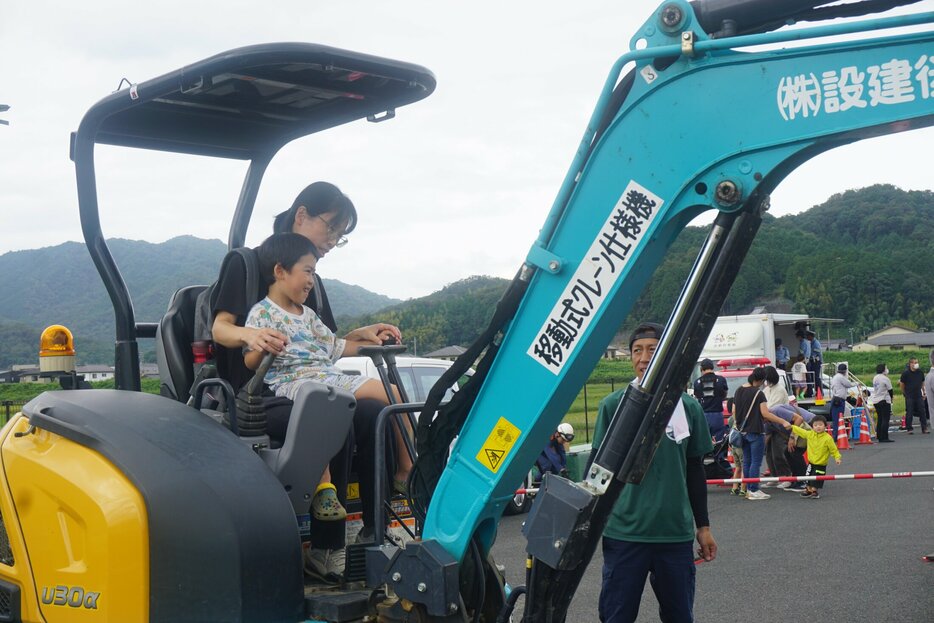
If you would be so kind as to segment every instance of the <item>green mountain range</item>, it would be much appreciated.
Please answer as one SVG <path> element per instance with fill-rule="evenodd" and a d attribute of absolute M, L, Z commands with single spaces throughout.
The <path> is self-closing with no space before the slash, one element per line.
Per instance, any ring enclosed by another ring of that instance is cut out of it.
<path fill-rule="evenodd" d="M 836 194 L 822 204 L 798 214 L 778 218 L 767 215 L 722 310 L 723 314 L 744 314 L 763 304 L 769 311 L 844 319 L 843 330 L 853 328 L 855 340 L 893 323 L 934 331 L 934 193 L 927 191 L 903 191 L 887 184 Z M 468 345 L 486 325 L 508 282 L 499 278 L 475 277 L 455 283 L 428 297 L 413 300 L 360 317 L 343 319 L 342 326 L 353 326 L 381 320 L 398 324 L 409 344 L 416 340 L 420 353 L 451 345 Z M 644 319 L 667 320 L 709 229 L 689 226 L 682 232 L 619 331 L 624 334 Z"/>
<path fill-rule="evenodd" d="M 844 329 L 853 328 L 855 340 L 892 322 L 934 331 L 934 192 L 904 191 L 886 184 L 841 193 L 802 213 L 778 218 L 767 216 L 723 309 L 724 314 L 749 313 L 754 307 L 764 305 L 772 312 L 791 312 L 844 319 Z M 113 316 L 108 298 L 82 244 L 68 243 L 44 249 L 14 252 L 0 256 L 0 358 L 0 370 L 14 363 L 35 362 L 39 332 L 49 324 L 64 323 L 75 333 L 80 363 L 111 363 L 113 355 Z M 325 280 L 330 300 L 342 330 L 377 321 L 397 323 L 409 344 L 421 354 L 450 345 L 468 345 L 485 327 L 508 281 L 489 277 L 469 277 L 425 297 L 402 302 L 333 280 Z M 221 241 L 181 237 L 159 244 L 113 239 L 110 246 L 129 286 L 139 320 L 153 321 L 163 312 L 171 294 L 182 285 L 212 282 L 226 247 Z M 688 227 L 680 235 L 620 331 L 644 319 L 667 320 L 708 228 Z"/>
<path fill-rule="evenodd" d="M 74 333 L 79 363 L 113 363 L 114 319 L 110 301 L 83 243 L 69 242 L 60 245 L 39 249 L 11 252 L 0 256 L 0 290 L 4 295 L 0 301 L 0 370 L 14 364 L 37 363 L 39 335 L 50 324 L 64 324 Z M 227 246 L 220 241 L 181 236 L 159 244 L 121 239 L 109 240 L 108 244 L 130 292 L 137 321 L 155 322 L 164 312 L 173 293 L 182 286 L 214 282 Z M 400 302 L 395 299 L 335 280 L 324 279 L 335 314 L 358 315 Z M 152 359 L 152 341 L 143 340 L 140 347 L 146 359 Z"/>

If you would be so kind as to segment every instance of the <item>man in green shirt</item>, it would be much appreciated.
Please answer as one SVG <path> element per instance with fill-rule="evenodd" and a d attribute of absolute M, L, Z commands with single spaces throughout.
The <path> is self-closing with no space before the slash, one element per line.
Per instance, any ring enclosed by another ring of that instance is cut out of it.
<path fill-rule="evenodd" d="M 626 484 L 616 502 L 604 532 L 603 545 L 603 580 L 599 604 L 600 620 L 604 623 L 628 623 L 636 619 L 647 575 L 659 602 L 661 622 L 692 622 L 695 585 L 695 568 L 692 544 L 695 539 L 699 545 L 698 556 L 709 562 L 716 557 L 717 545 L 710 531 L 706 499 L 706 480 L 702 457 L 713 449 L 702 407 L 693 397 L 683 394 L 681 407 L 674 412 L 649 469 L 640 484 Z M 637 378 L 641 383 L 664 328 L 654 323 L 643 323 L 632 333 L 629 345 Z M 598 447 L 625 391 L 620 389 L 601 401 L 594 434 L 594 448 Z"/>

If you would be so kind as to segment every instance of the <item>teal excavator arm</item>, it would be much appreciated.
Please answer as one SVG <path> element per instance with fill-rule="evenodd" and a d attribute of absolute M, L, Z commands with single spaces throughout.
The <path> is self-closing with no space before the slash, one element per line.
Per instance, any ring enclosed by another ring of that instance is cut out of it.
<path fill-rule="evenodd" d="M 862 139 L 934 124 L 934 12 L 763 33 L 761 25 L 786 19 L 822 3 L 733 1 L 742 11 L 732 20 L 726 3 L 671 0 L 661 5 L 633 37 L 628 51 L 613 67 L 578 152 L 551 211 L 509 293 L 515 313 L 503 302 L 489 343 L 467 352 L 473 358 L 486 345 L 487 355 L 464 410 L 457 440 L 431 495 L 421 541 L 389 556 L 385 578 L 399 596 L 423 606 L 432 620 L 459 620 L 467 610 L 496 612 L 487 580 L 468 595 L 455 570 L 465 567 L 491 569 L 484 559 L 495 538 L 497 523 L 508 500 L 564 414 L 680 231 L 700 213 L 716 209 L 717 215 L 641 386 L 631 385 L 582 484 L 555 479 L 541 492 L 525 528 L 534 562 L 526 602 L 525 621 L 563 621 L 573 592 L 602 532 L 609 510 L 626 482 L 639 482 L 768 205 L 769 194 L 790 171 L 820 152 Z M 419 424 L 419 451 L 428 454 L 432 430 L 444 425 L 445 410 L 433 421 L 430 401 Z M 791 13 L 754 19 L 756 8 L 779 4 Z M 892 27 L 927 24 L 924 33 L 885 35 Z M 851 41 L 816 42 L 818 38 L 854 34 Z M 426 569 L 434 569 L 429 596 L 424 589 Z M 798 45 L 763 51 L 757 45 L 794 43 Z"/>

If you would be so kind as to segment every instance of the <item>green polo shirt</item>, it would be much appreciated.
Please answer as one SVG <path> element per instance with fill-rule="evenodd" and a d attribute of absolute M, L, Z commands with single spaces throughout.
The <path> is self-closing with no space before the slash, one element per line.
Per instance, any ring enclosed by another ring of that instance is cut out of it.
<path fill-rule="evenodd" d="M 687 492 L 686 477 L 687 458 L 703 456 L 713 450 L 708 426 L 701 407 L 697 400 L 685 393 L 682 398 L 691 435 L 677 444 L 665 435 L 660 443 L 648 471 L 640 484 L 626 483 L 616 503 L 604 531 L 604 536 L 617 540 L 651 543 L 671 543 L 692 541 L 695 536 L 693 516 Z M 593 447 L 597 448 L 605 435 L 609 422 L 626 390 L 622 389 L 611 394 L 601 401 L 595 427 Z"/>

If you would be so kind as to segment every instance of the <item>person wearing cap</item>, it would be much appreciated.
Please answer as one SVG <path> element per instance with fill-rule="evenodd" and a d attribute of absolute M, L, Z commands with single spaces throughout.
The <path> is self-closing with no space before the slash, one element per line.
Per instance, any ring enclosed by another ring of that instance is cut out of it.
<path fill-rule="evenodd" d="M 790 353 L 788 348 L 784 346 L 781 338 L 775 338 L 776 363 L 777 369 L 786 370 L 790 357 Z"/>
<path fill-rule="evenodd" d="M 702 457 L 713 449 L 701 404 L 685 392 L 669 423 L 667 430 L 641 483 L 626 484 L 615 504 L 603 533 L 603 569 L 599 608 L 600 620 L 605 623 L 631 622 L 636 619 L 647 576 L 659 603 L 661 621 L 692 621 L 696 571 L 692 544 L 695 538 L 699 546 L 697 554 L 707 562 L 715 559 L 718 547 L 710 531 L 707 509 L 707 490 Z M 664 328 L 656 323 L 645 323 L 638 326 L 630 337 L 629 346 L 637 378 L 641 383 Z M 624 394 L 623 388 L 607 396 L 600 404 L 594 435 L 594 448 L 598 448 Z"/>
<path fill-rule="evenodd" d="M 831 380 L 831 397 L 832 395 L 830 416 L 832 421 L 832 436 L 835 441 L 837 439 L 838 431 L 840 425 L 845 411 L 845 404 L 848 393 L 848 389 L 854 387 L 856 384 L 849 380 L 847 374 L 847 365 L 842 363 L 837 366 L 837 372 Z"/>
<path fill-rule="evenodd" d="M 573 427 L 567 423 L 561 423 L 551 436 L 548 443 L 541 453 L 536 461 L 536 466 L 542 476 L 547 472 L 567 477 L 567 453 L 570 447 L 570 443 L 574 438 Z"/>
<path fill-rule="evenodd" d="M 815 382 L 814 390 L 816 393 L 817 383 L 822 383 L 822 368 L 823 364 L 822 353 L 822 347 L 821 342 L 817 339 L 816 334 L 809 330 L 805 332 L 805 336 L 810 346 L 810 352 L 808 364 L 809 369 L 813 374 Z"/>
<path fill-rule="evenodd" d="M 726 431 L 723 412 L 723 402 L 727 399 L 728 387 L 726 379 L 714 373 L 714 362 L 708 358 L 700 362 L 701 375 L 693 384 L 693 395 L 701 404 L 711 437 L 715 443 L 721 441 Z"/>

